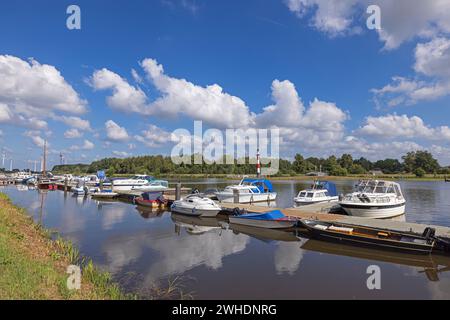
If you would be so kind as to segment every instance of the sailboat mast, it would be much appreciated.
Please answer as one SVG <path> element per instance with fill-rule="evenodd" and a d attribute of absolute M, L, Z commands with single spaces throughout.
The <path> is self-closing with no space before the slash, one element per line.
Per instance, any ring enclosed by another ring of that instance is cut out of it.
<path fill-rule="evenodd" d="M 45 176 L 46 176 L 46 162 L 47 158 L 46 160 L 47 148 L 47 143 L 45 139 L 44 143 L 44 147 L 43 162 L 43 170 L 42 175 Z"/>
<path fill-rule="evenodd" d="M 257 172 L 257 177 L 260 178 L 261 174 L 261 168 L 260 157 L 259 148 L 257 151 L 256 159 L 257 157 L 257 162 L 256 166 Z"/>

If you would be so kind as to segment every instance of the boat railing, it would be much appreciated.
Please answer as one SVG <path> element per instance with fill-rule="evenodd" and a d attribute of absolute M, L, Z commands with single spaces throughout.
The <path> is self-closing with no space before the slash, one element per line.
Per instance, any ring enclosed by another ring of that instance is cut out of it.
<path fill-rule="evenodd" d="M 390 203 L 392 199 L 391 197 L 387 196 L 369 196 L 366 194 L 357 194 L 359 195 L 354 195 L 346 196 L 343 201 L 348 201 L 362 203 Z"/>

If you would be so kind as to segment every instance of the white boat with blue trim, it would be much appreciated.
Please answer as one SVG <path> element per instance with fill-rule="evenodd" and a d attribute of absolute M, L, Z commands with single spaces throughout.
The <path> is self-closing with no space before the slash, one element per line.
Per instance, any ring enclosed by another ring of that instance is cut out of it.
<path fill-rule="evenodd" d="M 242 214 L 239 212 L 234 212 L 236 213 L 228 218 L 231 224 L 243 225 L 253 227 L 273 229 L 282 229 L 294 227 L 297 223 L 297 219 L 295 218 L 285 216 L 280 210 L 274 210 L 269 212 L 259 213 L 248 213 Z"/>
<path fill-rule="evenodd" d="M 238 203 L 249 203 L 269 201 L 275 201 L 277 194 L 274 190 L 272 185 L 270 181 L 266 179 L 261 179 L 243 178 L 238 185 L 234 185 L 228 186 L 222 191 L 216 192 L 215 194 L 217 198 L 220 202 L 229 203 L 235 203 L 235 191 L 236 189 L 239 196 Z"/>
<path fill-rule="evenodd" d="M 307 205 L 321 203 L 326 203 L 337 202 L 339 199 L 336 186 L 334 183 L 327 181 L 315 181 L 313 185 L 309 189 L 302 190 L 298 193 L 297 197 L 294 198 L 294 202 L 298 205 L 302 206 L 303 205 Z"/>

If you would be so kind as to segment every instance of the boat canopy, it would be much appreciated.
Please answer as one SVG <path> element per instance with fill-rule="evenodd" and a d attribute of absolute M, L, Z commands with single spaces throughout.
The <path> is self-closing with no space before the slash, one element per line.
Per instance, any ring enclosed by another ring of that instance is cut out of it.
<path fill-rule="evenodd" d="M 398 196 L 402 196 L 401 190 L 399 184 L 395 182 L 391 181 L 379 180 L 361 180 L 356 187 L 356 192 L 367 193 L 376 193 L 381 194 L 388 193 L 395 194 Z"/>
<path fill-rule="evenodd" d="M 263 213 L 246 214 L 242 216 L 240 217 L 242 218 L 246 218 L 260 220 L 274 220 L 286 218 L 286 216 L 279 210 L 274 210 L 269 212 Z"/>
<path fill-rule="evenodd" d="M 242 183 L 250 184 L 255 186 L 259 189 L 261 193 L 269 192 L 273 192 L 273 188 L 272 184 L 269 180 L 265 179 L 260 179 L 244 178 L 242 181 Z"/>
<path fill-rule="evenodd" d="M 324 189 L 328 191 L 329 196 L 338 196 L 337 189 L 335 183 L 327 181 L 316 181 L 313 187 L 315 189 Z"/>

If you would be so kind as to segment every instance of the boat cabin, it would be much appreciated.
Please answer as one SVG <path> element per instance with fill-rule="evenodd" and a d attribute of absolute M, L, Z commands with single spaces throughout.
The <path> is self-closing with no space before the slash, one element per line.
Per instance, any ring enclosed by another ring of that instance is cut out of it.
<path fill-rule="evenodd" d="M 372 194 L 394 194 L 398 197 L 403 197 L 399 184 L 395 182 L 390 181 L 378 180 L 361 180 L 356 186 L 355 191 L 359 193 Z"/>
<path fill-rule="evenodd" d="M 257 179 L 245 178 L 243 179 L 242 179 L 239 185 L 242 186 L 249 186 L 252 192 L 255 193 L 266 193 L 273 192 L 273 187 L 270 181 L 265 179 Z"/>

